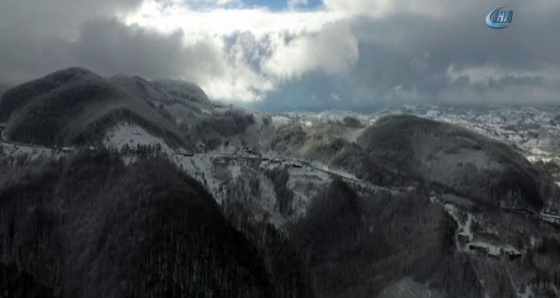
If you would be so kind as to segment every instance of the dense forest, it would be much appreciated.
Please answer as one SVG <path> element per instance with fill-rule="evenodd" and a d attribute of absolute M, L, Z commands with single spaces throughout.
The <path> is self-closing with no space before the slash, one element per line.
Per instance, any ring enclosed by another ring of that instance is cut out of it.
<path fill-rule="evenodd" d="M 59 161 L 37 160 L 2 166 L 0 182 L 0 235 L 2 273 L 5 277 L 0 284 L 0 291 L 12 297 L 58 297 L 346 297 L 369 297 L 378 293 L 388 284 L 407 276 L 429 283 L 443 291 L 462 295 L 477 288 L 471 272 L 449 275 L 448 270 L 458 270 L 463 259 L 453 255 L 451 241 L 454 225 L 442 210 L 420 198 L 400 197 L 387 194 L 366 198 L 359 197 L 345 182 L 335 180 L 315 198 L 307 215 L 291 225 L 286 232 L 263 221 L 253 221 L 251 213 L 240 203 L 233 204 L 222 210 L 200 184 L 177 169 L 172 163 L 161 157 L 147 157 L 127 166 L 115 152 L 104 151 L 81 153 Z M 285 172 L 268 173 L 277 182 L 278 192 L 285 188 Z M 410 219 L 402 222 L 403 215 Z"/>
<path fill-rule="evenodd" d="M 268 272 L 255 247 L 224 218 L 219 207 L 198 182 L 183 174 L 169 162 L 160 158 L 149 158 L 127 166 L 115 154 L 104 153 L 86 153 L 61 161 L 41 161 L 21 165 L 3 166 L 0 184 L 0 246 L 2 254 L 2 273 L 11 276 L 0 281 L 0 292 L 12 297 L 34 297 L 36 291 L 56 297 L 267 297 L 280 292 L 271 279 L 275 272 Z M 286 294 L 276 297 L 291 297 L 288 292 L 298 290 L 291 285 Z"/>
<path fill-rule="evenodd" d="M 126 85 L 119 84 L 113 80 L 101 77 L 85 69 L 79 68 L 69 68 L 21 85 L 11 89 L 4 93 L 0 102 L 0 122 L 6 123 L 5 132 L 5 137 L 10 140 L 19 142 L 51 146 L 56 145 L 60 146 L 79 145 L 87 143 L 100 143 L 108 129 L 122 122 L 134 123 L 142 127 L 154 135 L 161 137 L 171 147 L 182 146 L 187 148 L 191 146 L 182 135 L 172 119 L 154 105 L 149 99 L 136 96 L 135 90 Z"/>
<path fill-rule="evenodd" d="M 291 229 L 290 233 L 306 258 L 315 278 L 315 287 L 319 297 L 375 297 L 388 285 L 408 276 L 441 291 L 452 297 L 481 297 L 483 292 L 467 259 L 454 252 L 453 240 L 454 224 L 441 207 L 429 203 L 426 198 L 399 195 L 395 196 L 388 194 L 363 198 L 356 194 L 350 187 L 340 180 L 334 180 L 313 202 L 307 215 Z"/>

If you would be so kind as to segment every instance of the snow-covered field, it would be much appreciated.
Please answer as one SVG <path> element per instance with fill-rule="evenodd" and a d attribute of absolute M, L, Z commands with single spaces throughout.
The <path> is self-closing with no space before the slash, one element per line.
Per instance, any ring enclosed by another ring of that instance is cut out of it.
<path fill-rule="evenodd" d="M 171 159 L 176 165 L 186 173 L 204 185 L 207 189 L 214 197 L 219 204 L 223 203 L 225 199 L 225 194 L 220 189 L 220 185 L 225 182 L 217 179 L 215 173 L 211 155 L 198 154 L 190 157 L 176 154 L 172 154 Z"/>
<path fill-rule="evenodd" d="M 129 123 L 121 123 L 107 131 L 104 141 L 104 145 L 108 148 L 113 148 L 120 149 L 127 145 L 131 148 L 134 148 L 139 145 L 152 145 L 161 144 L 163 152 L 170 153 L 173 151 L 165 142 L 163 139 L 154 136 L 138 125 Z"/>
<path fill-rule="evenodd" d="M 289 117 L 285 116 L 272 116 L 272 124 L 276 127 L 289 124 L 291 120 Z"/>
<path fill-rule="evenodd" d="M 4 154 L 8 157 L 16 158 L 25 156 L 31 160 L 35 160 L 39 158 L 57 158 L 64 155 L 63 153 L 56 153 L 52 150 L 47 148 L 37 147 L 31 147 L 16 145 L 8 143 L 0 143 Z"/>

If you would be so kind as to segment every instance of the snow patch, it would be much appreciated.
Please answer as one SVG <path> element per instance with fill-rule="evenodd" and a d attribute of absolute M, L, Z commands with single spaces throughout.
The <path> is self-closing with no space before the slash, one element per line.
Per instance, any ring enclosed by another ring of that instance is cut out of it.
<path fill-rule="evenodd" d="M 525 286 L 523 293 L 518 293 L 518 297 L 521 298 L 531 298 L 535 297 L 535 295 L 531 286 Z"/>
<path fill-rule="evenodd" d="M 230 169 L 231 174 L 234 181 L 241 175 L 241 167 L 238 165 L 233 165 L 235 166 L 231 166 Z"/>
<path fill-rule="evenodd" d="M 5 156 L 10 157 L 16 158 L 26 156 L 30 160 L 35 160 L 41 158 L 49 159 L 52 158 L 58 158 L 66 154 L 60 153 L 55 153 L 52 149 L 41 147 L 35 147 L 25 146 L 8 143 L 2 143 L 1 145 L 2 149 Z"/>
<path fill-rule="evenodd" d="M 216 201 L 220 204 L 225 200 L 225 195 L 220 190 L 221 180 L 215 178 L 214 167 L 212 160 L 213 156 L 202 154 L 198 154 L 189 157 L 181 155 L 173 155 L 172 160 L 179 168 L 199 182 L 204 185 L 207 190 L 212 194 Z"/>
<path fill-rule="evenodd" d="M 529 150 L 529 154 L 530 153 L 534 155 L 548 155 L 551 153 L 542 150 L 538 148 L 532 148 Z"/>
<path fill-rule="evenodd" d="M 174 151 L 167 145 L 163 139 L 153 136 L 143 128 L 135 124 L 127 123 L 121 123 L 108 130 L 104 139 L 104 145 L 108 148 L 113 148 L 120 149 L 127 145 L 131 148 L 134 148 L 139 145 L 152 145 L 161 144 L 163 153 L 164 152 L 170 153 Z"/>
<path fill-rule="evenodd" d="M 285 116 L 272 116 L 272 124 L 276 127 L 289 124 L 291 120 L 291 119 Z"/>
<path fill-rule="evenodd" d="M 536 155 L 529 155 L 525 158 L 532 163 L 535 163 L 541 161 L 546 163 L 554 161 L 553 160 L 553 158 L 549 157 L 540 156 Z"/>

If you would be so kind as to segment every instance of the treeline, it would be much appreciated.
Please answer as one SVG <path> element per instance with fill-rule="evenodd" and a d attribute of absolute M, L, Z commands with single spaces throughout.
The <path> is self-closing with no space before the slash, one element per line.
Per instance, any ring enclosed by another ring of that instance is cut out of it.
<path fill-rule="evenodd" d="M 124 155 L 133 154 L 145 155 L 160 154 L 162 151 L 162 145 L 158 143 L 154 144 L 137 144 L 134 146 L 130 146 L 129 144 L 125 144 L 120 148 L 119 153 Z"/>
<path fill-rule="evenodd" d="M 274 130 L 270 143 L 271 148 L 279 152 L 284 152 L 298 148 L 305 142 L 307 136 L 300 125 L 290 124 L 292 125 L 284 125 Z"/>
<path fill-rule="evenodd" d="M 263 259 L 268 273 L 272 280 L 274 291 L 273 297 L 289 298 L 296 297 L 303 297 L 310 298 L 317 297 L 312 286 L 312 275 L 299 250 L 283 231 L 267 221 L 266 217 L 256 221 L 251 210 L 245 205 L 238 201 L 226 204 L 224 210 L 226 216 L 235 227 L 239 231 L 257 247 L 258 251 L 259 257 Z"/>
<path fill-rule="evenodd" d="M 359 128 L 363 127 L 363 126 L 360 120 L 354 117 L 349 116 L 345 116 L 343 119 L 343 124 L 351 128 Z"/>
<path fill-rule="evenodd" d="M 213 149 L 217 147 L 221 144 L 223 139 L 243 134 L 249 126 L 255 123 L 254 115 L 252 114 L 237 110 L 228 110 L 222 114 L 215 114 L 198 122 L 192 130 L 188 131 L 184 131 L 184 133 L 200 139 L 203 144 L 205 144 L 208 149 Z"/>

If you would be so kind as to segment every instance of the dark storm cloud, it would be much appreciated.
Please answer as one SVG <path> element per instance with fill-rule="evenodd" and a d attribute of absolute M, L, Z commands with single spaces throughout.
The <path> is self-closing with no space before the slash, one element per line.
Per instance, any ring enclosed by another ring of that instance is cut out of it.
<path fill-rule="evenodd" d="M 148 77 L 179 77 L 206 83 L 212 94 L 242 93 L 251 90 L 246 98 L 254 98 L 263 91 L 265 100 L 258 105 L 263 108 L 280 109 L 282 105 L 297 108 L 332 108 L 359 107 L 376 103 L 421 102 L 482 102 L 557 101 L 560 90 L 560 47 L 560 2 L 550 0 L 532 1 L 510 0 L 507 8 L 515 11 L 512 26 L 504 30 L 494 30 L 487 27 L 483 19 L 495 5 L 486 1 L 460 1 L 429 0 L 421 1 L 396 0 L 391 2 L 376 0 L 328 0 L 327 9 L 337 8 L 346 16 L 331 22 L 318 32 L 308 34 L 295 30 L 291 34 L 274 32 L 257 39 L 250 30 L 241 38 L 230 41 L 227 34 L 223 36 L 224 49 L 216 40 L 185 45 L 185 33 L 180 30 L 167 34 L 123 24 L 118 17 L 139 7 L 141 0 L 102 1 L 69 0 L 38 1 L 20 0 L 0 4 L 0 82 L 17 83 L 69 66 L 80 65 L 104 75 L 123 73 Z M 391 6 L 380 14 L 367 14 L 371 9 Z M 347 55 L 348 49 L 353 49 L 356 43 L 358 56 Z M 269 73 L 262 77 L 263 65 Z M 263 87 L 268 83 L 273 87 Z"/>
<path fill-rule="evenodd" d="M 536 102 L 560 102 L 558 86 L 560 75 L 560 34 L 556 33 L 560 25 L 560 6 L 555 3 L 538 9 L 528 2 L 517 2 L 507 8 L 514 10 L 514 21 L 510 27 L 504 30 L 489 29 L 484 22 L 484 17 L 493 6 L 478 2 L 470 7 L 436 17 L 408 14 L 395 14 L 390 17 L 377 20 L 361 18 L 352 21 L 356 34 L 360 40 L 360 60 L 350 74 L 345 87 L 354 91 L 351 100 L 359 102 L 375 101 L 380 102 L 415 101 L 477 103 L 483 102 L 504 103 L 525 101 Z"/>
<path fill-rule="evenodd" d="M 199 74 L 209 75 L 222 73 L 218 59 L 219 54 L 211 44 L 203 42 L 198 42 L 188 47 L 184 46 L 184 35 L 180 30 L 170 34 L 163 34 L 136 26 L 126 26 L 116 20 L 105 20 L 85 23 L 77 40 L 69 46 L 71 56 L 75 61 L 79 61 L 81 65 L 101 74 L 108 75 L 118 73 L 142 76 L 148 78 L 174 78 L 186 75 L 195 80 Z"/>
<path fill-rule="evenodd" d="M 211 75 L 222 71 L 221 66 L 217 61 L 219 53 L 209 43 L 199 42 L 185 47 L 183 33 L 179 30 L 168 35 L 136 26 L 127 26 L 117 19 L 118 14 L 134 10 L 143 1 L 137 0 L 103 1 L 71 1 L 65 0 L 45 1 L 24 1 L 1 4 L 0 20 L 0 42 L 3 46 L 0 56 L 0 82 L 15 84 L 41 76 L 59 69 L 74 66 L 86 67 L 100 74 L 109 76 L 117 73 L 143 76 L 147 78 L 178 77 L 186 77 L 196 80 L 200 74 Z"/>
<path fill-rule="evenodd" d="M 69 56 L 65 46 L 76 34 L 76 30 L 85 20 L 109 17 L 135 9 L 143 0 L 103 0 L 99 1 L 79 0 L 54 0 L 50 1 L 28 0 L 19 0 L 17 1 L 0 1 L 0 43 L 2 47 L 0 53 L 0 82 L 15 84 L 76 63 Z"/>
<path fill-rule="evenodd" d="M 359 41 L 359 60 L 349 72 L 337 77 L 318 76 L 303 83 L 306 87 L 297 89 L 292 83 L 287 90 L 274 93 L 269 104 L 271 109 L 279 109 L 279 99 L 286 101 L 292 110 L 300 106 L 307 108 L 311 105 L 323 108 L 346 108 L 367 105 L 410 102 L 455 103 L 511 103 L 560 102 L 560 35 L 557 31 L 560 26 L 560 6 L 558 2 L 546 1 L 537 5 L 531 1 L 512 1 L 506 7 L 514 11 L 514 21 L 508 29 L 495 30 L 486 26 L 484 19 L 487 13 L 495 7 L 493 3 L 478 1 L 462 5 L 454 1 L 426 1 L 426 5 L 439 9 L 440 13 L 432 15 L 407 11 L 403 1 L 396 1 L 397 8 L 392 13 L 380 18 L 372 18 L 362 14 L 345 21 L 350 23 Z M 333 102 L 326 94 L 338 94 L 342 100 Z M 261 103 L 259 107 L 266 110 L 269 105 Z"/>

